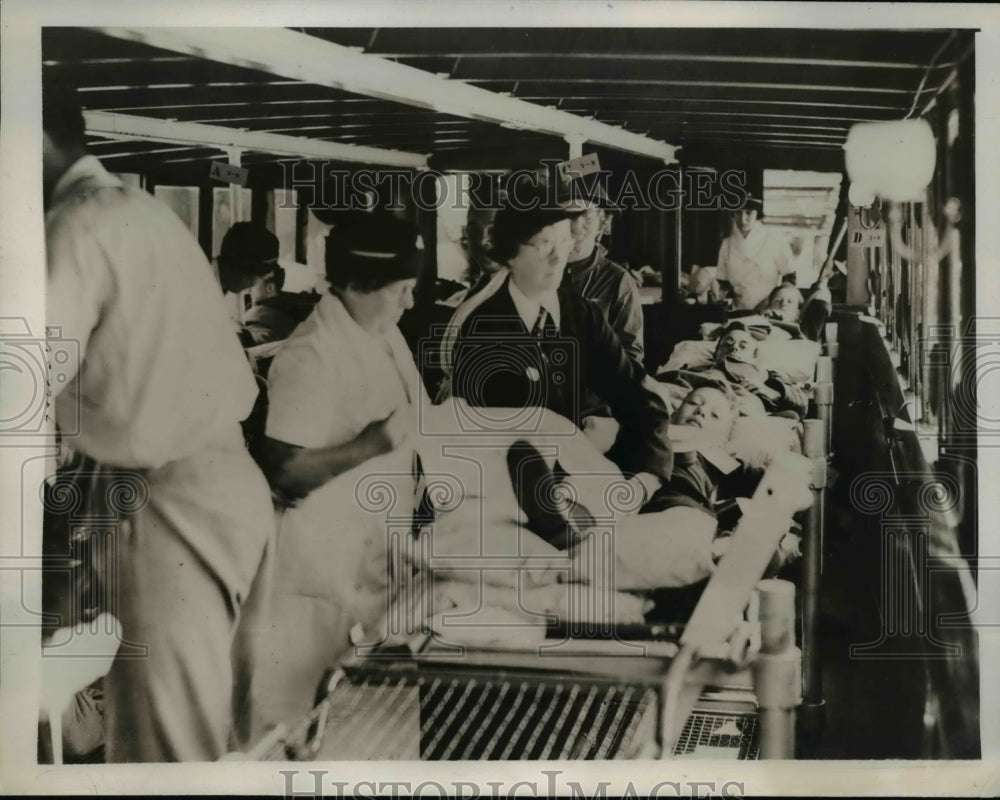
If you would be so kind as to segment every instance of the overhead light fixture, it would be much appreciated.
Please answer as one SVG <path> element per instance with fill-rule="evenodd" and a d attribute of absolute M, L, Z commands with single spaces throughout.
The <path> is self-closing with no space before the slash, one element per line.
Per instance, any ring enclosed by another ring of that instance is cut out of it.
<path fill-rule="evenodd" d="M 196 123 L 180 122 L 100 111 L 84 111 L 86 133 L 112 138 L 171 143 L 195 147 L 218 147 L 294 156 L 305 158 L 385 165 L 419 169 L 427 167 L 427 157 L 422 154 L 277 134 Z"/>
<path fill-rule="evenodd" d="M 559 137 L 577 136 L 588 142 L 673 163 L 675 159 L 675 146 L 604 123 L 486 90 L 458 80 L 442 78 L 432 73 L 352 49 L 287 28 L 139 28 L 105 27 L 94 29 L 107 35 L 216 61 L 344 91 L 435 110 L 441 113 L 513 126 Z"/>
<path fill-rule="evenodd" d="M 851 206 L 855 208 L 867 208 L 873 205 L 875 198 L 875 193 L 870 187 L 853 181 L 849 186 L 848 195 L 848 199 Z"/>
<path fill-rule="evenodd" d="M 850 130 L 844 147 L 846 167 L 852 186 L 857 183 L 885 199 L 897 202 L 914 202 L 923 200 L 924 192 L 932 179 L 936 162 L 936 144 L 930 125 L 923 119 L 854 124 Z"/>

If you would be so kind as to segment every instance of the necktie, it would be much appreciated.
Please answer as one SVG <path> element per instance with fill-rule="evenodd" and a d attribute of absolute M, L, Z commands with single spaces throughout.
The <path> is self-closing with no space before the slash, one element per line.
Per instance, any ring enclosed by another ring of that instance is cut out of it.
<path fill-rule="evenodd" d="M 544 338 L 558 335 L 558 330 L 551 316 L 545 308 L 541 307 L 535 323 L 531 331 L 532 336 L 540 338 Z"/>

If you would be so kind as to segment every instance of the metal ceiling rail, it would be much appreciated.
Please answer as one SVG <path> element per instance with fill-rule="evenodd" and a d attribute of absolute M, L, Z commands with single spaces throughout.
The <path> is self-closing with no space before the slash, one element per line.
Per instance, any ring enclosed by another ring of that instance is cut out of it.
<path fill-rule="evenodd" d="M 693 97 L 680 98 L 685 104 L 707 104 L 782 105 L 806 106 L 816 108 L 822 107 L 835 108 L 852 108 L 876 110 L 889 110 L 903 108 L 905 111 L 905 106 L 893 106 L 851 103 L 821 102 L 814 100 L 784 100 L 736 97 L 721 98 Z M 664 103 L 673 105 L 678 102 L 678 98 L 653 95 L 628 95 L 615 97 L 588 94 L 584 95 L 568 95 L 555 98 L 550 95 L 538 95 L 534 96 L 522 95 L 522 99 L 548 100 L 561 99 L 565 104 L 577 101 L 586 102 L 616 100 L 630 101 L 639 100 L 645 103 Z"/>
<path fill-rule="evenodd" d="M 84 111 L 86 130 L 88 134 L 117 139 L 164 142 L 196 147 L 217 147 L 221 150 L 256 151 L 309 158 L 394 166 L 418 169 L 427 168 L 427 157 L 422 154 L 268 133 L 246 131 L 222 126 L 173 121 L 101 111 Z"/>
<path fill-rule="evenodd" d="M 442 113 L 495 123 L 511 129 L 533 131 L 562 137 L 572 141 L 584 141 L 673 163 L 675 159 L 675 146 L 563 111 L 537 105 L 433 74 L 288 29 L 234 28 L 223 29 L 195 28 L 140 28 L 102 27 L 94 30 L 116 38 L 142 42 L 154 46 L 314 84 L 433 110 Z"/>
<path fill-rule="evenodd" d="M 528 59 L 535 58 L 625 61 L 726 63 L 750 64 L 824 66 L 838 68 L 871 68 L 924 70 L 927 66 L 922 63 L 801 57 L 729 55 L 721 54 L 609 52 L 566 53 L 554 52 L 492 52 L 471 51 L 427 52 L 410 52 L 390 50 L 381 50 L 376 47 L 371 53 L 394 58 Z M 953 66 L 953 64 L 941 64 L 937 67 Z"/>
<path fill-rule="evenodd" d="M 681 100 L 688 105 L 708 104 L 745 105 L 780 105 L 803 106 L 815 108 L 835 108 L 864 109 L 880 111 L 906 109 L 906 104 L 893 106 L 868 104 L 823 102 L 803 100 L 776 100 L 745 98 L 724 98 L 688 97 Z M 668 104 L 672 106 L 678 102 L 678 98 L 653 95 L 633 95 L 613 97 L 598 95 L 575 95 L 569 96 L 539 95 L 521 95 L 520 99 L 527 101 L 546 101 L 541 104 L 553 104 L 560 101 L 568 105 L 578 102 L 587 103 L 616 101 L 626 103 L 637 101 L 650 104 Z M 324 105 L 337 106 L 345 104 L 370 104 L 381 102 L 369 97 L 342 98 L 303 98 L 255 101 L 253 106 L 304 105 Z M 151 104 L 131 106 L 116 106 L 115 110 L 124 111 L 146 109 L 168 110 L 173 109 L 191 109 L 190 103 L 172 103 L 168 104 Z M 246 107 L 250 104 L 246 101 L 230 100 L 224 102 L 198 103 L 199 108 L 232 107 Z M 581 111 L 590 111 L 589 105 Z"/>
<path fill-rule="evenodd" d="M 806 115 L 774 114 L 755 112 L 741 112 L 707 111 L 680 109 L 679 110 L 627 109 L 601 109 L 594 113 L 608 115 L 625 112 L 629 113 L 630 117 L 638 116 L 662 118 L 676 118 L 682 120 L 688 120 L 700 117 L 714 117 L 726 119 L 773 119 L 786 120 L 793 126 L 797 120 L 813 120 L 849 123 L 870 121 L 868 117 L 844 117 L 817 115 Z M 849 124 L 845 124 L 837 127 L 849 128 Z"/>
<path fill-rule="evenodd" d="M 863 93 L 877 94 L 908 95 L 912 93 L 908 88 L 811 84 L 735 81 L 680 80 L 645 78 L 616 78 L 611 82 L 607 78 L 585 77 L 557 77 L 551 82 L 571 84 L 608 84 L 634 86 L 664 86 L 729 88 L 742 90 L 751 89 L 774 91 L 789 91 Z M 545 78 L 533 76 L 505 76 L 501 78 L 483 76 L 461 78 L 467 84 L 499 81 L 523 83 L 548 82 Z M 921 93 L 933 91 L 938 87 L 920 89 Z M 450 82 L 460 85 L 458 81 Z"/>

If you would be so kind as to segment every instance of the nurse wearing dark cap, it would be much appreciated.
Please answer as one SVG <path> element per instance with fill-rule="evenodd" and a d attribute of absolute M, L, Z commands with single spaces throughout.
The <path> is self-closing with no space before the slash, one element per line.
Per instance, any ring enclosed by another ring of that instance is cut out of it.
<path fill-rule="evenodd" d="M 660 398 L 642 388 L 642 368 L 628 356 L 598 306 L 560 284 L 574 243 L 569 221 L 580 213 L 554 203 L 543 192 L 536 198 L 510 203 L 498 213 L 494 223 L 492 258 L 509 268 L 509 275 L 493 294 L 483 300 L 462 323 L 452 353 L 452 394 L 474 407 L 524 408 L 534 406 L 546 407 L 580 425 L 586 392 L 591 392 L 607 404 L 621 428 L 608 456 L 628 476 L 637 479 L 649 495 L 671 476 L 672 452 L 666 436 L 670 417 Z"/>
<path fill-rule="evenodd" d="M 372 624 L 387 610 L 387 513 L 394 511 L 355 494 L 374 476 L 402 503 L 414 498 L 413 440 L 419 403 L 427 401 L 416 365 L 396 322 L 411 305 L 421 259 L 416 230 L 404 221 L 384 213 L 357 213 L 338 220 L 326 243 L 326 268 L 331 290 L 286 342 L 271 366 L 264 467 L 275 493 L 287 502 L 280 519 L 271 621 L 254 690 L 258 733 L 278 722 L 292 720 L 308 711 L 324 669 L 340 660 L 350 646 L 349 633 L 354 626 Z"/>

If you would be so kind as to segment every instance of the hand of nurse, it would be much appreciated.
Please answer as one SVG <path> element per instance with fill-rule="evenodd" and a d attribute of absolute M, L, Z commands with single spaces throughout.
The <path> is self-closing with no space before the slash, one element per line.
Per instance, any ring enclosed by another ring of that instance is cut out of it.
<path fill-rule="evenodd" d="M 397 410 L 385 418 L 368 424 L 362 431 L 360 435 L 369 443 L 373 451 L 373 455 L 381 455 L 403 447 L 412 437 L 412 425 L 408 415 Z"/>

